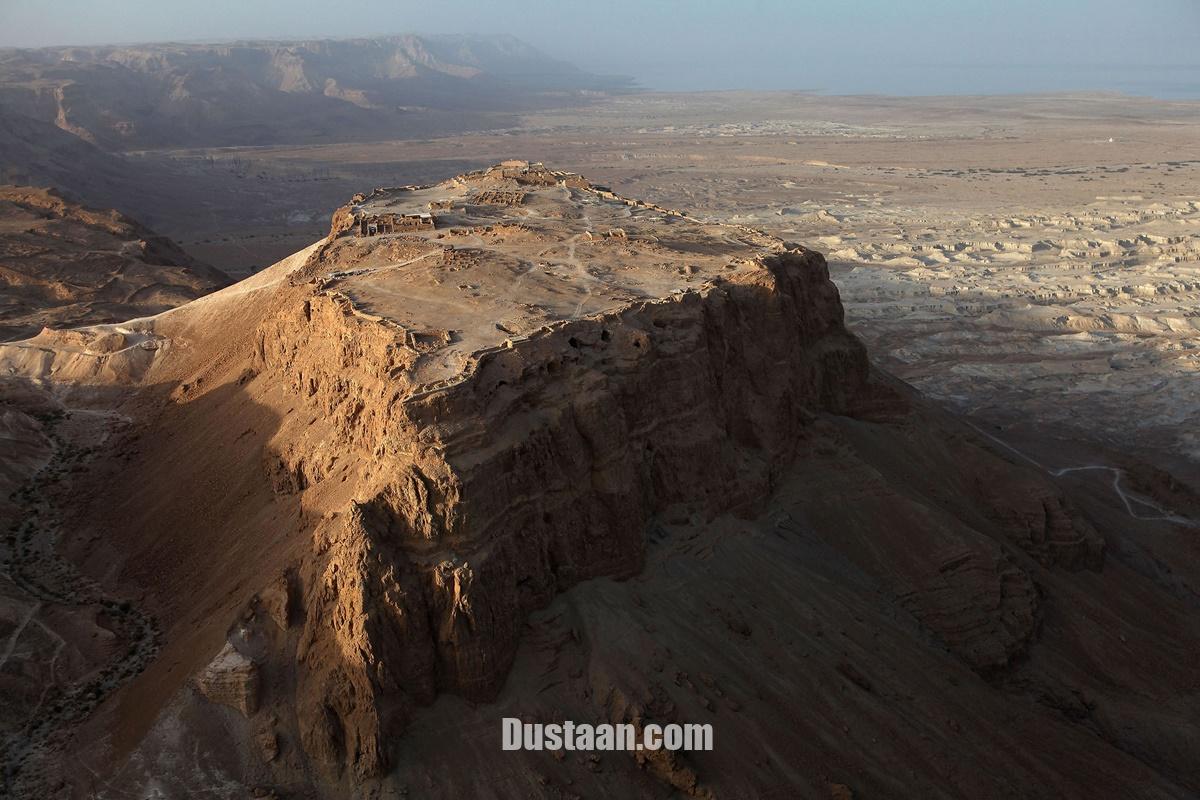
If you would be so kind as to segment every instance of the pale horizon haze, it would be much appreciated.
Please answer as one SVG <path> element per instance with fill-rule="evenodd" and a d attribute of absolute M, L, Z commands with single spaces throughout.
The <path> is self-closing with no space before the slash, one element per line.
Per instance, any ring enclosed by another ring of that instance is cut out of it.
<path fill-rule="evenodd" d="M 743 0 L 736 2 L 665 0 L 559 0 L 522 0 L 504 3 L 467 0 L 449 4 L 363 0 L 352 5 L 304 2 L 209 0 L 203 3 L 142 0 L 66 0 L 50 3 L 27 0 L 0 0 L 0 48 L 178 41 L 219 41 L 249 38 L 301 39 L 399 34 L 508 34 L 589 71 L 630 76 L 646 89 L 677 91 L 740 89 L 817 91 L 838 94 L 991 94 L 1079 91 L 1110 91 L 1170 98 L 1200 98 L 1200 3 L 1195 0 L 1149 0 L 1137 4 L 1116 0 L 1015 0 L 1005 3 L 959 0 L 812 2 L 805 0 Z"/>

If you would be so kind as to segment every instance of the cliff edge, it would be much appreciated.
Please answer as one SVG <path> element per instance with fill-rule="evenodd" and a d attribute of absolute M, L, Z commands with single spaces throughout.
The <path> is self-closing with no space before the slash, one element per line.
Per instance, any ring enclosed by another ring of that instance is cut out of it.
<path fill-rule="evenodd" d="M 1198 640 L 1184 600 L 1105 560 L 1106 536 L 1053 481 L 869 365 L 864 347 L 845 329 L 839 296 L 820 254 L 747 228 L 692 219 L 532 163 L 509 162 L 429 187 L 402 187 L 358 195 L 334 214 L 329 237 L 249 280 L 161 315 L 0 346 L 0 369 L 64 389 L 64 403 L 117 406 L 128 421 L 110 432 L 107 458 L 81 479 L 64 549 L 96 579 L 131 588 L 162 630 L 162 650 L 83 725 L 112 742 L 75 747 L 81 759 L 122 785 L 195 786 L 179 734 L 203 745 L 205 769 L 234 781 L 292 791 L 374 796 L 422 785 L 431 796 L 475 794 L 494 777 L 498 796 L 612 789 L 647 798 L 669 787 L 695 797 L 847 783 L 885 794 L 916 788 L 943 797 L 939 755 L 953 738 L 967 770 L 956 791 L 986 796 L 1000 789 L 994 775 L 1087 787 L 1139 781 L 1168 797 L 1189 781 L 1177 716 L 1155 716 L 1110 688 L 1121 681 L 1152 694 L 1187 682 L 1186 670 L 1160 663 L 1153 683 L 1128 661 L 1094 674 L 1078 668 L 1109 648 L 1169 633 L 1182 646 Z M 725 737 L 717 755 L 550 762 L 547 754 L 500 754 L 492 723 L 500 715 L 635 722 L 716 719 Z M 1005 714 L 1026 748 L 996 747 L 995 718 Z M 879 746 L 838 746 L 829 732 L 854 728 Z M 1122 605 L 1097 599 L 1135 586 Z"/>

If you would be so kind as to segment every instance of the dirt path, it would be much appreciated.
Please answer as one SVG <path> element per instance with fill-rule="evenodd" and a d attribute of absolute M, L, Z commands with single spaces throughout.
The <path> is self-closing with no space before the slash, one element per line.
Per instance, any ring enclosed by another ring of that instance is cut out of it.
<path fill-rule="evenodd" d="M 580 317 L 587 302 L 594 295 L 593 285 L 602 282 L 595 276 L 589 273 L 577 256 L 577 246 L 582 237 L 594 235 L 593 225 L 586 205 L 582 205 L 582 218 L 586 232 L 573 235 L 563 242 L 568 247 L 563 261 L 549 261 L 555 267 L 569 267 L 581 279 L 582 294 L 571 315 L 574 319 Z M 543 258 L 562 245 L 557 244 L 538 253 L 538 258 Z M 529 269 L 518 277 L 514 283 L 514 287 L 519 286 L 522 278 L 536 266 L 531 264 Z M 571 190 L 566 187 L 561 187 L 567 198 L 571 199 Z"/>
<path fill-rule="evenodd" d="M 575 234 L 567 240 L 568 249 L 565 265 L 572 267 L 583 281 L 585 291 L 573 313 L 573 317 L 579 317 L 586 302 L 593 295 L 592 284 L 597 281 L 587 270 L 579 260 L 576 254 L 577 243 L 583 234 Z M 593 235 L 593 225 L 586 205 L 581 205 L 582 219 L 586 233 L 589 237 Z M 572 196 L 570 189 L 564 186 L 563 189 L 570 201 Z"/>
<path fill-rule="evenodd" d="M 1179 515 L 1148 498 L 1125 488 L 1122 483 L 1126 473 L 1123 469 L 1107 465 L 1095 464 L 1056 468 L 1045 465 L 1008 443 L 972 424 L 971 427 L 992 441 L 1054 477 L 1060 477 L 1074 472 L 1091 471 L 1101 471 L 1110 473 L 1112 477 L 1112 488 L 1124 505 L 1129 515 L 1135 519 L 1149 521 L 1163 521 L 1186 526 L 1197 526 L 1197 522 L 1186 517 Z M 1150 515 L 1138 514 L 1138 507 L 1154 512 Z"/>
<path fill-rule="evenodd" d="M 20 729 L 0 743 L 0 795 L 7 797 L 45 797 L 55 773 L 63 769 L 59 754 L 77 725 L 114 691 L 144 669 L 158 651 L 160 635 L 155 620 L 121 599 L 106 595 L 96 582 L 79 573 L 75 566 L 57 553 L 63 525 L 56 498 L 68 491 L 72 474 L 81 471 L 122 422 L 120 416 L 106 412 L 68 411 L 42 419 L 54 454 L 15 495 L 21 511 L 3 546 L 3 576 L 29 598 L 32 609 L 28 618 L 47 630 L 47 626 L 33 618 L 46 606 L 68 607 L 85 614 L 102 615 L 115 634 L 122 654 L 107 664 L 100 664 L 75 682 L 64 687 L 50 683 Z M 23 625 L 11 635 L 3 661 L 8 660 L 27 626 Z"/>
<path fill-rule="evenodd" d="M 33 618 L 42 609 L 42 603 L 39 601 L 31 606 L 19 625 L 10 636 L 4 653 L 0 660 L 0 671 L 12 655 L 21 636 Z"/>

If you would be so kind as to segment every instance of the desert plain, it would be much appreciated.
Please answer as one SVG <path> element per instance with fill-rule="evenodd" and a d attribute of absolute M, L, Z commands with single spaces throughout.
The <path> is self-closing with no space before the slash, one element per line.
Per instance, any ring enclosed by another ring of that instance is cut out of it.
<path fill-rule="evenodd" d="M 37 637 L 0 661 L 36 662 L 9 727 L 27 725 L 56 684 L 82 685 L 10 757 L 29 762 L 28 781 L 87 791 L 52 765 L 63 747 L 77 755 L 104 797 L 125 791 L 326 792 L 357 786 L 367 796 L 590 796 L 617 788 L 631 796 L 890 796 L 1001 796 L 1010 782 L 1055 796 L 1185 797 L 1197 787 L 1194 677 L 1200 500 L 1200 103 L 1107 95 L 911 98 L 732 92 L 618 94 L 568 109 L 506 115 L 503 126 L 420 139 L 129 151 L 120 156 L 136 178 L 111 204 L 242 283 L 162 314 L 4 347 L 10 372 L 88 385 L 12 401 L 57 436 L 51 447 L 24 429 L 10 484 L 47 471 L 57 477 L 13 501 L 45 520 L 12 557 L 26 585 L 5 590 L 13 627 Z M 492 739 L 499 714 L 714 719 L 732 743 L 710 757 L 631 761 L 627 756 L 495 756 Z M 346 210 L 442 213 L 437 233 L 342 239 Z M 530 189 L 495 165 L 515 159 L 568 180 Z M 88 522 L 60 538 L 53 530 L 77 480 Z M 75 618 L 55 604 L 102 605 L 100 616 Z"/>

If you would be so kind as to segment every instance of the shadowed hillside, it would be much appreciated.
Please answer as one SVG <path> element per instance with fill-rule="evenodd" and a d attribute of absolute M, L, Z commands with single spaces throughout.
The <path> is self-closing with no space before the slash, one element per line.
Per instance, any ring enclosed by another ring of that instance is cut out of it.
<path fill-rule="evenodd" d="M 67 200 L 54 191 L 25 187 L 0 186 L 0 340 L 32 336 L 43 328 L 118 321 L 143 314 L 154 314 L 181 304 L 228 284 L 228 277 L 213 267 L 194 260 L 173 243 L 114 211 L 94 211 Z"/>

